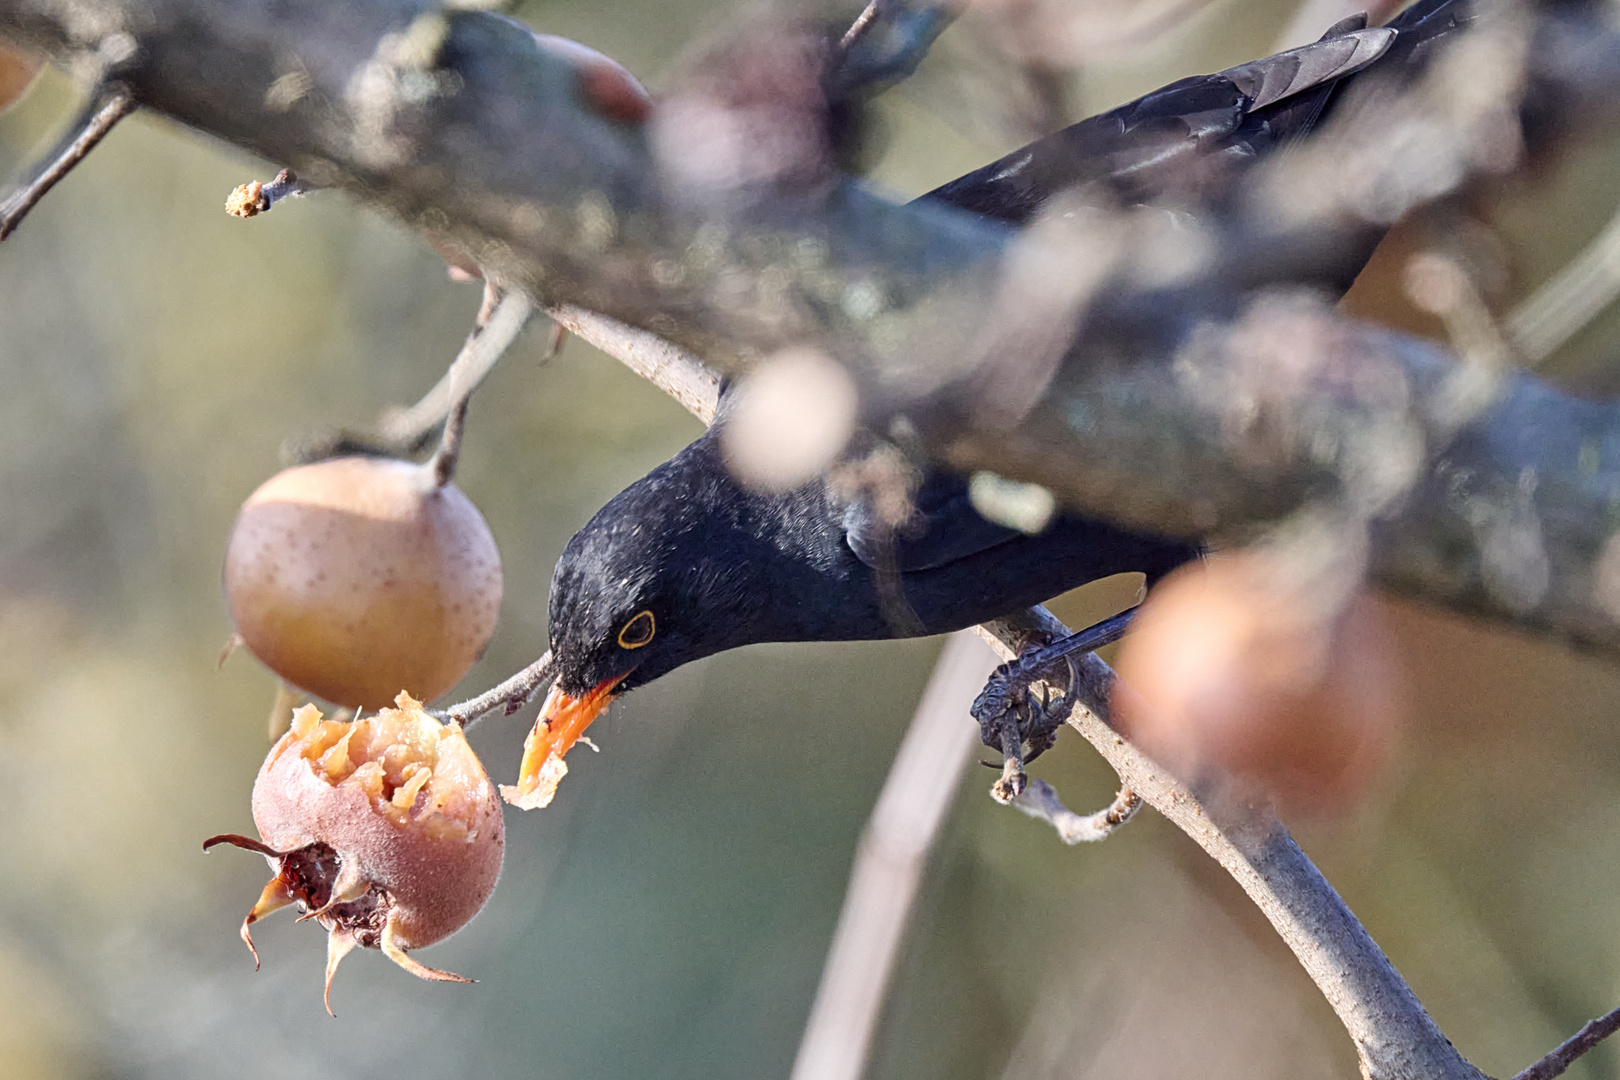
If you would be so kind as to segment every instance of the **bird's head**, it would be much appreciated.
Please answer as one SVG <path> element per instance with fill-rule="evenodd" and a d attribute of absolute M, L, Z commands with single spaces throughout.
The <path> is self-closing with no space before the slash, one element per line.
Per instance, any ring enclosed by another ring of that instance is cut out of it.
<path fill-rule="evenodd" d="M 526 747 L 514 800 L 519 806 L 545 805 L 561 774 L 561 757 L 616 697 L 691 661 L 750 640 L 759 594 L 748 587 L 747 532 L 737 528 L 736 516 L 718 508 L 738 506 L 737 489 L 722 472 L 714 474 L 677 458 L 615 497 L 569 542 L 554 572 L 549 605 L 551 664 L 555 678 Z"/>

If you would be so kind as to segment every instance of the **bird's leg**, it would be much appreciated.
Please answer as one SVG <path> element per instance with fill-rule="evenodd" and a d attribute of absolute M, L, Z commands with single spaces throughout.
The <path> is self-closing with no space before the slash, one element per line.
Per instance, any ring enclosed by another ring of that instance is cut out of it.
<path fill-rule="evenodd" d="M 1050 748 L 1067 715 L 1068 687 L 1072 687 L 1077 673 L 1073 663 L 1078 657 L 1121 639 L 1138 609 L 1134 607 L 1041 648 L 1029 650 L 996 669 L 970 710 L 980 725 L 983 744 L 1004 753 L 1003 775 L 992 790 L 992 796 L 1005 803 L 1025 788 L 1023 765 Z M 1065 673 L 1065 693 L 1054 703 L 1049 691 L 1059 670 Z M 1039 700 L 1034 693 L 1035 685 L 1047 683 Z"/>

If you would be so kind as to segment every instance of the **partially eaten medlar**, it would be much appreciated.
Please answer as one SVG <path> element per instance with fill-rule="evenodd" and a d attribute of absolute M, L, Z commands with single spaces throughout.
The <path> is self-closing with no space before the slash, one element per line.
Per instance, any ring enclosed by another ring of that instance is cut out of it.
<path fill-rule="evenodd" d="M 291 728 L 270 751 L 253 786 L 252 812 L 261 840 L 230 834 L 211 837 L 203 847 L 226 843 L 264 854 L 275 873 L 241 927 L 241 937 L 259 961 L 249 928 L 256 920 L 293 903 L 329 931 L 326 1000 L 329 1013 L 331 980 L 341 959 L 357 945 L 379 949 L 407 971 L 426 979 L 467 982 L 462 976 L 422 965 L 407 952 L 440 941 L 470 921 L 492 893 L 501 869 L 504 845 L 503 818 L 495 790 L 459 726 L 442 724 L 402 692 L 395 707 L 352 722 L 326 719 L 309 704 L 295 711 Z"/>

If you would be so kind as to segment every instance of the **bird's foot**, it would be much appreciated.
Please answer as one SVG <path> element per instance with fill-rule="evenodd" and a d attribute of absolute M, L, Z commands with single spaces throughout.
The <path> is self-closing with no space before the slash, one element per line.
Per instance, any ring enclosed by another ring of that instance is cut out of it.
<path fill-rule="evenodd" d="M 1025 790 L 1028 781 L 1023 767 L 1053 745 L 1057 731 L 1067 717 L 1067 690 L 1054 694 L 1046 672 L 1026 663 L 1036 654 L 1032 652 L 1000 666 L 994 673 L 972 707 L 972 714 L 979 723 L 984 744 L 1000 751 L 1003 756 L 1002 773 L 991 789 L 992 798 L 1004 805 L 1009 804 Z M 1071 681 L 1065 686 L 1072 686 L 1073 667 L 1069 671 Z"/>
<path fill-rule="evenodd" d="M 1072 690 L 1078 678 L 1075 663 L 1080 656 L 1120 639 L 1135 613 L 1133 608 L 1046 646 L 1029 650 L 997 668 L 971 707 L 971 713 L 980 726 L 982 742 L 1003 754 L 1002 775 L 990 790 L 993 798 L 1006 805 L 1025 790 L 1027 783 L 1024 766 L 1051 747 L 1072 706 Z M 1054 693 L 1060 679 L 1063 690 Z"/>

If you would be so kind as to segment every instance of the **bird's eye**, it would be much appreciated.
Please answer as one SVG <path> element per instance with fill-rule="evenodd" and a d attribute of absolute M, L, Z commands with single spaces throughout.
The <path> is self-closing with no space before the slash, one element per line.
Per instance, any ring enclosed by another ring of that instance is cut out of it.
<path fill-rule="evenodd" d="M 652 640 L 656 631 L 655 620 L 650 610 L 643 610 L 628 621 L 618 634 L 618 642 L 623 648 L 632 649 L 642 647 Z"/>

